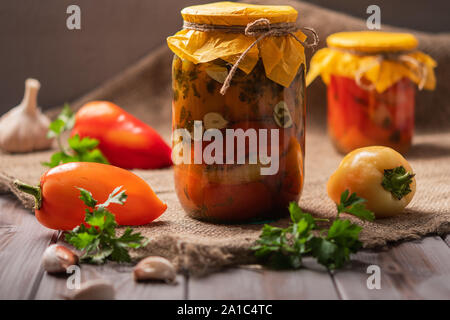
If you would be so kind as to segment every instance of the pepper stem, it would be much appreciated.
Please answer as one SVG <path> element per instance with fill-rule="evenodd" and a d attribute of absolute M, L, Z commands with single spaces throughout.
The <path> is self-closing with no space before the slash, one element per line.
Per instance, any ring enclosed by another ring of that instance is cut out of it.
<path fill-rule="evenodd" d="M 15 180 L 13 183 L 16 188 L 21 191 L 25 193 L 29 194 L 33 196 L 35 200 L 35 209 L 40 209 L 42 204 L 42 192 L 40 187 L 38 186 L 32 186 L 18 180 Z"/>
<path fill-rule="evenodd" d="M 404 184 L 404 183 L 409 181 L 415 174 L 409 173 L 411 172 L 406 172 L 406 173 L 402 175 L 396 175 L 398 176 L 394 177 L 395 181 L 399 184 Z"/>
<path fill-rule="evenodd" d="M 391 169 L 384 169 L 384 176 L 381 184 L 385 190 L 390 191 L 394 198 L 400 200 L 406 195 L 411 192 L 410 185 L 415 174 L 406 171 L 406 169 L 402 166 Z"/>

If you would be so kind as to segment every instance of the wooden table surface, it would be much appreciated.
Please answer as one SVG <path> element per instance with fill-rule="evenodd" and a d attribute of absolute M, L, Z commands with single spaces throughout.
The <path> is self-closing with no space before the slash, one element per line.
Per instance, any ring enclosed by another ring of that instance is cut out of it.
<path fill-rule="evenodd" d="M 295 271 L 273 271 L 247 267 L 231 269 L 202 278 L 195 278 L 179 275 L 175 284 L 151 283 L 135 283 L 132 278 L 132 266 L 110 263 L 101 266 L 81 265 L 81 281 L 98 278 L 109 279 L 115 286 L 117 299 L 358 299 L 450 299 L 450 237 L 429 236 L 420 240 L 401 243 L 382 251 L 370 251 L 364 250 L 353 256 L 351 264 L 342 270 L 331 272 L 319 266 L 313 260 L 305 259 L 306 268 Z M 65 275 L 57 277 L 46 274 L 41 265 L 41 256 L 47 246 L 58 241 L 58 232 L 47 229 L 40 225 L 29 211 L 22 208 L 19 202 L 11 196 L 1 195 L 0 203 L 0 299 L 59 299 L 68 294 Z M 381 271 L 381 289 L 368 289 L 367 280 L 370 275 L 366 272 L 369 265 L 378 265 Z"/>

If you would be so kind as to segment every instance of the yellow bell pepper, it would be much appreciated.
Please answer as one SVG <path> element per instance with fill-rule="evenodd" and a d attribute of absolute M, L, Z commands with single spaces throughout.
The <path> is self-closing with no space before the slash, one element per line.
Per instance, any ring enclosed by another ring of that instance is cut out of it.
<path fill-rule="evenodd" d="M 366 204 L 366 208 L 374 212 L 376 218 L 390 217 L 401 213 L 405 207 L 409 204 L 415 194 L 416 184 L 413 171 L 410 165 L 402 155 L 391 148 L 379 146 L 373 146 L 357 149 L 347 154 L 341 162 L 337 170 L 333 173 L 328 182 L 327 187 L 327 191 L 329 196 L 335 203 L 339 203 L 341 193 L 347 189 L 361 197 L 367 200 Z"/>

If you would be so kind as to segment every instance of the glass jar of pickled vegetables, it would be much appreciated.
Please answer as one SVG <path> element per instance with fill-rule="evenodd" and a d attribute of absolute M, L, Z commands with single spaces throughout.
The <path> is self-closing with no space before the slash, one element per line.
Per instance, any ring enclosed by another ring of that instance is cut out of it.
<path fill-rule="evenodd" d="M 290 6 L 263 6 L 238 3 L 224 2 L 183 8 L 184 29 L 168 39 L 168 45 L 175 54 L 172 68 L 173 85 L 172 134 L 175 184 L 176 193 L 187 214 L 196 218 L 222 222 L 252 221 L 278 217 L 286 213 L 289 202 L 298 201 L 302 190 L 304 177 L 305 107 L 305 61 L 304 50 L 306 35 L 295 26 L 297 12 Z"/>
<path fill-rule="evenodd" d="M 402 153 L 406 152 L 411 144 L 414 128 L 415 88 L 433 90 L 435 86 L 434 68 L 436 64 L 432 58 L 416 49 L 418 44 L 417 40 L 412 34 L 375 32 L 344 32 L 331 35 L 326 39 L 328 47 L 318 51 L 312 59 L 306 82 L 310 83 L 320 74 L 323 80 L 328 86 L 328 132 L 336 148 L 343 153 L 347 153 L 357 148 L 374 145 L 388 146 Z"/>

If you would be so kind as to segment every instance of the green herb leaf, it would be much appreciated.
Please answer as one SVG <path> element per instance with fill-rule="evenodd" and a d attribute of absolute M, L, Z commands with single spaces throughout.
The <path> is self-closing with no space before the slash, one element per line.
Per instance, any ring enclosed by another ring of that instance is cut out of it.
<path fill-rule="evenodd" d="M 91 208 L 95 208 L 96 204 L 97 204 L 97 200 L 94 199 L 91 192 L 82 188 L 76 188 L 80 190 L 80 196 L 79 198 L 83 201 L 85 205 Z"/>
<path fill-rule="evenodd" d="M 106 229 L 105 226 L 108 227 L 106 224 L 106 217 L 113 214 L 107 212 L 94 210 L 92 213 L 86 214 L 85 218 L 85 222 L 90 226 L 98 228 L 98 230 L 102 231 Z M 115 227 L 116 225 L 112 226 Z"/>
<path fill-rule="evenodd" d="M 340 203 L 337 205 L 338 217 L 340 213 L 346 213 L 351 214 L 363 220 L 373 221 L 375 218 L 374 213 L 369 210 L 365 208 L 365 204 L 366 200 L 357 196 L 356 193 L 352 193 L 349 197 L 349 190 L 347 189 L 341 194 Z"/>
<path fill-rule="evenodd" d="M 325 219 L 314 219 L 312 215 L 303 212 L 297 203 L 291 202 L 288 207 L 292 223 L 286 228 L 275 227 L 265 224 L 263 230 L 253 249 L 257 258 L 261 258 L 262 262 L 273 268 L 300 268 L 302 264 L 302 258 L 306 255 L 311 255 L 316 258 L 319 263 L 330 269 L 342 268 L 350 259 L 350 254 L 355 252 L 362 247 L 359 237 L 362 227 L 347 220 L 339 219 L 339 213 L 345 212 L 364 220 L 373 220 L 374 216 L 372 212 L 366 209 L 364 204 L 365 199 L 359 197 L 354 193 L 350 195 L 349 190 L 345 190 L 341 195 L 341 201 L 337 206 L 338 214 L 329 229 L 319 229 L 316 223 L 318 221 L 329 221 Z"/>
<path fill-rule="evenodd" d="M 302 217 L 303 213 L 301 209 L 296 202 L 291 202 L 289 205 L 289 209 L 291 220 L 294 222 L 299 222 Z"/>
<path fill-rule="evenodd" d="M 120 243 L 114 243 L 110 257 L 113 261 L 129 262 L 132 260 L 131 259 L 128 252 L 126 248 L 120 245 L 118 244 Z"/>
<path fill-rule="evenodd" d="M 308 242 L 312 236 L 312 230 L 316 229 L 315 219 L 309 214 L 303 212 L 296 202 L 291 202 L 289 206 L 289 210 L 292 222 L 290 226 L 285 229 L 271 226 L 266 224 L 263 228 L 260 237 L 252 249 L 255 250 L 255 255 L 265 261 L 265 263 L 276 269 L 282 269 L 291 268 L 296 269 L 301 267 L 302 263 L 302 255 L 309 251 Z"/>
<path fill-rule="evenodd" d="M 324 238 L 318 237 L 314 237 L 311 241 L 312 256 L 316 258 L 319 263 L 331 269 L 336 266 L 336 258 L 338 249 L 337 245 L 330 241 Z"/>
<path fill-rule="evenodd" d="M 347 208 L 346 208 L 344 212 L 351 214 L 357 217 L 362 220 L 374 221 L 375 217 L 373 213 L 373 212 L 365 208 L 365 205 L 361 203 L 357 203 L 357 204 L 351 206 Z"/>
<path fill-rule="evenodd" d="M 313 256 L 317 258 L 318 262 L 330 269 L 342 268 L 350 259 L 350 254 L 355 252 L 361 248 L 362 244 L 359 240 L 359 234 L 362 229 L 359 225 L 353 224 L 348 220 L 335 219 L 329 230 L 326 238 L 320 238 L 321 241 L 315 240 L 312 246 L 313 248 L 312 252 Z"/>
<path fill-rule="evenodd" d="M 68 143 L 71 148 L 76 152 L 79 154 L 82 154 L 87 152 L 97 147 L 99 143 L 99 141 L 95 139 L 93 139 L 86 137 L 82 139 L 81 140 L 80 136 L 77 134 L 68 139 Z"/>
<path fill-rule="evenodd" d="M 61 112 L 58 116 L 54 121 L 50 123 L 49 127 L 49 131 L 47 135 L 50 138 L 58 137 L 62 132 L 72 129 L 75 123 L 75 115 L 68 104 L 66 103 L 63 108 Z"/>
<path fill-rule="evenodd" d="M 333 241 L 340 246 L 347 247 L 351 250 L 358 249 L 362 243 L 358 240 L 362 227 L 352 223 L 348 220 L 336 219 L 330 227 L 327 235 L 327 239 Z"/>
<path fill-rule="evenodd" d="M 42 164 L 51 168 L 52 168 L 61 164 L 72 162 L 87 162 L 108 163 L 107 159 L 97 147 L 100 141 L 88 137 L 82 138 L 77 134 L 68 139 L 68 143 L 70 150 L 65 150 L 61 141 L 61 134 L 64 132 L 73 128 L 75 123 L 75 115 L 67 103 L 65 105 L 58 117 L 49 125 L 49 130 L 47 136 L 50 138 L 56 138 L 57 140 L 60 151 L 53 154 L 49 162 L 43 162 Z"/>
<path fill-rule="evenodd" d="M 148 242 L 148 240 L 139 233 L 131 233 L 134 231 L 130 228 L 127 228 L 124 233 L 119 239 L 120 242 L 125 243 L 130 247 L 135 248 L 142 247 L 140 246 L 145 246 Z"/>
<path fill-rule="evenodd" d="M 79 231 L 81 230 L 76 231 L 74 230 L 70 233 L 66 234 L 66 241 L 70 243 L 76 247 L 78 249 L 82 249 L 88 246 L 89 245 L 98 238 L 98 234 L 91 234 L 85 231 L 83 232 Z"/>
<path fill-rule="evenodd" d="M 132 228 L 127 228 L 119 238 L 116 234 L 116 230 L 117 224 L 114 215 L 105 208 L 112 203 L 123 204 L 126 200 L 125 190 L 121 190 L 122 187 L 117 187 L 109 196 L 107 201 L 103 204 L 97 205 L 97 200 L 95 200 L 90 192 L 84 189 L 80 188 L 80 198 L 87 206 L 85 219 L 85 223 L 75 228 L 70 232 L 66 234 L 66 241 L 74 246 L 78 249 L 84 251 L 80 258 L 83 262 L 99 264 L 109 260 L 121 262 L 127 262 L 131 261 L 128 249 L 132 248 L 136 249 L 147 245 L 149 241 L 139 233 L 133 233 Z"/>
<path fill-rule="evenodd" d="M 344 209 L 345 208 L 358 203 L 362 203 L 365 202 L 365 199 L 361 198 L 356 195 L 356 193 L 352 193 L 349 197 L 349 190 L 347 189 L 341 194 L 340 201 L 340 207 L 341 205 Z"/>
<path fill-rule="evenodd" d="M 399 200 L 403 198 L 403 197 L 411 192 L 410 185 L 415 174 L 406 171 L 406 170 L 402 165 L 393 169 L 384 169 L 384 176 L 381 184 L 382 184 L 383 188 L 391 193 L 393 197 Z"/>
<path fill-rule="evenodd" d="M 65 103 L 61 112 L 58 118 L 64 121 L 65 123 L 65 130 L 70 130 L 74 127 L 75 123 L 75 114 L 71 109 L 69 104 L 67 103 Z"/>
<path fill-rule="evenodd" d="M 290 215 L 292 222 L 296 223 L 303 219 L 305 219 L 309 223 L 315 227 L 315 219 L 310 214 L 306 213 L 303 212 L 296 202 L 291 202 L 288 209 L 290 213 Z"/>
<path fill-rule="evenodd" d="M 87 152 L 83 154 L 78 154 L 78 161 L 83 162 L 94 162 L 98 163 L 109 164 L 109 163 L 106 158 L 99 149 L 95 149 Z"/>
<path fill-rule="evenodd" d="M 98 205 L 98 207 L 106 208 L 107 207 L 111 204 L 113 203 L 120 204 L 124 204 L 127 198 L 127 196 L 124 189 L 121 191 L 122 186 L 118 186 L 120 187 L 115 188 L 106 201 L 102 204 Z"/>
<path fill-rule="evenodd" d="M 48 138 L 52 138 L 56 137 L 64 131 L 64 128 L 65 124 L 63 120 L 59 119 L 55 119 L 54 121 L 50 123 L 49 128 L 47 135 Z"/>
<path fill-rule="evenodd" d="M 87 137 L 81 139 L 78 134 L 76 134 L 68 139 L 69 146 L 73 150 L 76 161 L 85 162 L 94 162 L 108 164 L 107 160 L 99 149 L 96 149 L 99 143 L 98 140 Z"/>

